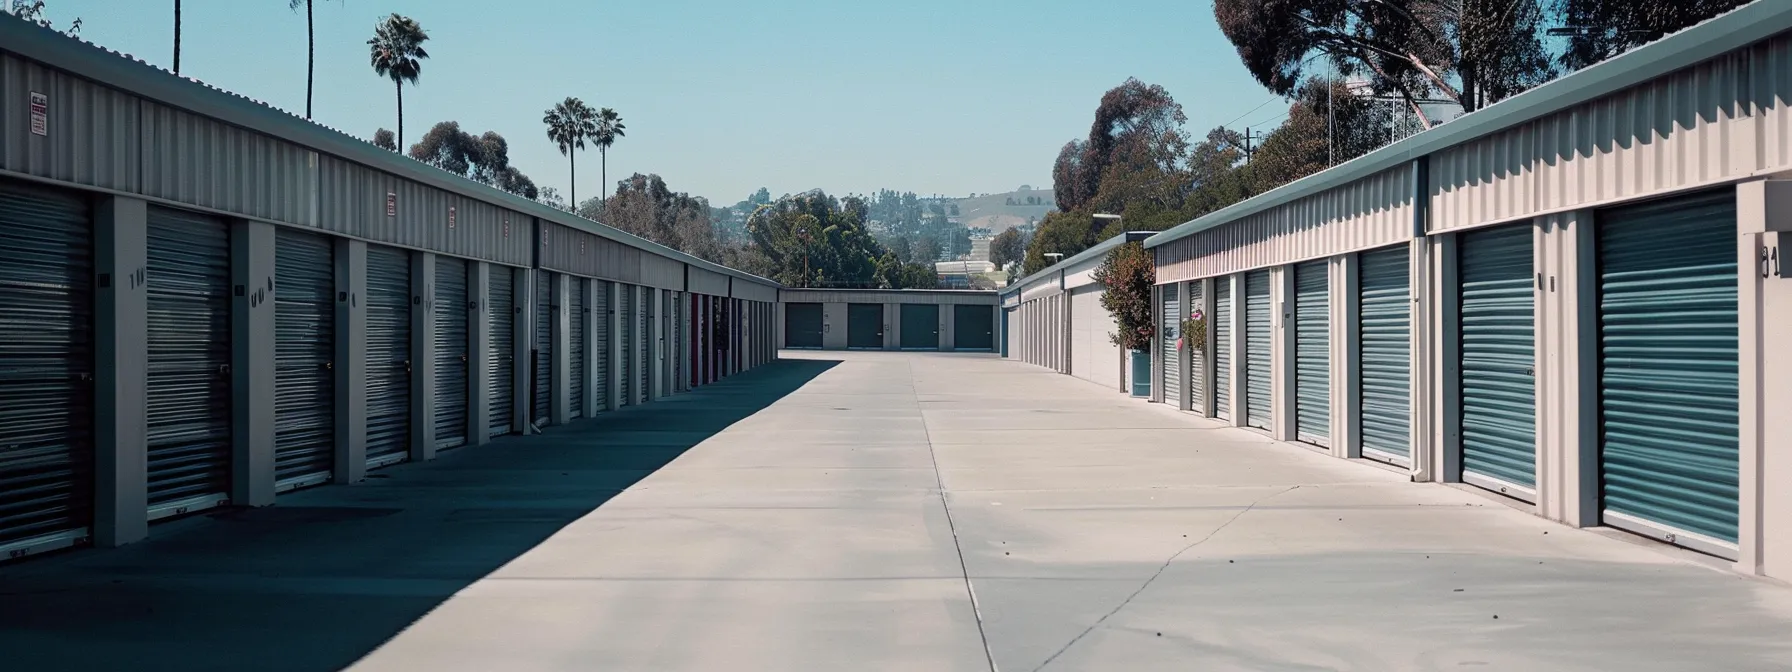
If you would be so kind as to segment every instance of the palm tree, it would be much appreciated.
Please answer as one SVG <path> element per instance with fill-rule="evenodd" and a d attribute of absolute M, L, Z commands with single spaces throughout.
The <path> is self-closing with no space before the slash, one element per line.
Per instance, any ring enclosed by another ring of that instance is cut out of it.
<path fill-rule="evenodd" d="M 369 40 L 371 66 L 379 76 L 388 77 L 394 82 L 397 93 L 398 121 L 396 144 L 401 148 L 403 139 L 402 87 L 407 82 L 416 84 L 421 72 L 421 59 L 429 58 L 422 45 L 429 37 L 415 20 L 394 13 L 377 24 L 374 37 Z"/>
<path fill-rule="evenodd" d="M 181 24 L 181 11 L 182 9 L 181 0 L 174 0 L 174 39 L 173 62 L 173 70 L 174 74 L 178 75 L 180 71 Z"/>
<path fill-rule="evenodd" d="M 597 115 L 594 132 L 592 134 L 593 142 L 600 151 L 600 174 L 605 183 L 604 192 L 608 192 L 607 179 L 607 149 L 611 147 L 618 138 L 625 137 L 625 127 L 619 114 L 611 108 L 603 108 Z"/>
<path fill-rule="evenodd" d="M 555 143 L 562 154 L 568 156 L 572 182 L 570 186 L 571 202 L 577 209 L 576 188 L 576 163 L 574 159 L 574 152 L 585 148 L 585 141 L 594 137 L 598 130 L 595 112 L 579 98 L 568 97 L 545 112 L 543 122 L 547 127 L 547 136 Z"/>
<path fill-rule="evenodd" d="M 305 7 L 307 21 L 308 41 L 307 85 L 306 119 L 312 118 L 312 110 L 315 54 L 315 34 L 313 16 L 313 0 L 289 0 L 289 8 L 295 11 L 301 6 Z"/>

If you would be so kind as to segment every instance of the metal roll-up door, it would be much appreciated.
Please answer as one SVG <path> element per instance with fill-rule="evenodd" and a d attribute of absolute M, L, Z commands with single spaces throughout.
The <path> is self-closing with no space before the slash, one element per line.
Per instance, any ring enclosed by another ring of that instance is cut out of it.
<path fill-rule="evenodd" d="M 1188 342 L 1185 337 L 1183 356 L 1188 357 L 1187 376 L 1186 383 L 1191 410 L 1197 413 L 1204 413 L 1206 406 L 1206 374 L 1207 358 L 1206 354 L 1210 347 L 1206 342 Z M 1204 289 L 1202 281 L 1194 281 L 1187 285 L 1188 291 L 1183 303 L 1184 315 L 1206 317 Z M 1207 320 L 1210 335 L 1213 321 Z"/>
<path fill-rule="evenodd" d="M 657 312 L 652 306 L 654 293 L 652 289 L 643 287 L 636 298 L 636 338 L 638 344 L 635 357 L 637 383 L 639 384 L 637 395 L 644 399 L 650 398 L 652 391 L 651 381 L 655 364 L 654 357 L 654 341 L 651 326 L 652 314 Z"/>
<path fill-rule="evenodd" d="M 1324 447 L 1330 447 L 1331 400 L 1330 395 L 1330 341 L 1328 263 L 1322 260 L 1295 265 L 1296 417 L 1297 440 Z"/>
<path fill-rule="evenodd" d="M 1182 351 L 1178 346 L 1181 334 L 1182 306 L 1179 283 L 1172 283 L 1161 286 L 1162 305 L 1160 313 L 1161 331 L 1160 346 L 1163 387 L 1163 403 L 1179 407 L 1183 392 L 1180 357 Z"/>
<path fill-rule="evenodd" d="M 1461 464 L 1463 481 L 1526 499 L 1534 499 L 1535 475 L 1535 375 L 1533 231 L 1529 223 L 1473 231 L 1462 234 L 1458 240 Z"/>
<path fill-rule="evenodd" d="M 151 206 L 148 215 L 148 334 L 149 338 L 148 413 L 148 502 L 152 519 L 189 512 L 226 502 L 230 491 L 232 458 L 231 405 L 231 262 L 230 229 L 223 221 L 187 212 Z"/>
<path fill-rule="evenodd" d="M 953 339 L 955 350 L 980 351 L 991 350 L 993 345 L 993 312 L 988 305 L 954 305 Z"/>
<path fill-rule="evenodd" d="M 1734 191 L 1726 190 L 1708 195 L 1660 202 L 1600 213 L 1598 227 L 1600 371 L 1599 385 L 1603 522 L 1731 558 L 1738 540 L 1739 480 L 1739 367 L 1736 220 Z"/>
<path fill-rule="evenodd" d="M 1366 457 L 1407 464 L 1410 453 L 1410 307 L 1408 249 L 1404 245 L 1360 254 L 1359 343 L 1361 449 Z"/>
<path fill-rule="evenodd" d="M 367 461 L 370 466 L 381 466 L 404 461 L 409 455 L 411 400 L 411 280 L 409 251 L 378 246 L 369 246 L 367 250 L 366 350 L 367 372 Z"/>
<path fill-rule="evenodd" d="M 1016 336 L 1013 326 L 1015 322 L 1014 317 L 1015 309 L 1009 308 L 1002 310 L 1001 317 L 1002 347 L 1000 355 L 1004 358 L 1010 358 L 1016 344 Z"/>
<path fill-rule="evenodd" d="M 1232 284 L 1230 276 L 1215 277 L 1215 314 L 1212 322 L 1215 336 L 1215 385 L 1214 390 L 1215 418 L 1230 420 L 1232 351 Z"/>
<path fill-rule="evenodd" d="M 514 300 L 514 273 L 512 267 L 492 265 L 489 272 L 487 301 L 489 328 L 487 347 L 489 436 L 501 436 L 513 432 L 514 358 L 515 319 Z"/>
<path fill-rule="evenodd" d="M 683 292 L 673 292 L 671 298 L 671 345 L 668 351 L 668 359 L 671 370 L 671 379 L 670 390 L 681 391 L 687 379 L 685 369 L 687 365 L 685 336 L 688 329 L 685 323 L 686 305 Z"/>
<path fill-rule="evenodd" d="M 900 347 L 904 349 L 914 349 L 937 350 L 939 346 L 938 324 L 939 320 L 939 306 L 935 304 L 900 304 Z"/>
<path fill-rule="evenodd" d="M 552 300 L 553 275 L 548 271 L 538 269 L 535 273 L 535 299 L 534 314 L 535 326 L 532 408 L 534 425 L 545 426 L 551 422 L 552 372 L 552 330 L 554 319 Z"/>
<path fill-rule="evenodd" d="M 93 517 L 94 401 L 93 240 L 91 208 L 81 197 L 47 189 L 0 185 L 0 303 L 7 315 L 0 323 L 0 424 L 0 559 L 36 546 L 68 545 L 89 536 Z"/>
<path fill-rule="evenodd" d="M 585 307 L 585 279 L 568 277 L 568 305 L 564 311 L 568 320 L 568 326 L 569 402 L 571 417 L 582 417 L 585 398 L 584 390 L 586 379 L 584 368 L 587 356 L 587 327 L 589 315 Z"/>
<path fill-rule="evenodd" d="M 821 303 L 788 303 L 785 310 L 785 320 L 786 348 L 821 348 L 823 344 L 822 334 L 823 324 L 823 309 Z"/>
<path fill-rule="evenodd" d="M 635 405 L 633 393 L 635 386 L 633 379 L 635 375 L 636 361 L 634 346 L 636 337 L 635 308 L 635 287 L 628 285 L 619 285 L 620 304 L 618 308 L 619 318 L 621 354 L 619 375 L 621 402 L 623 406 Z"/>
<path fill-rule="evenodd" d="M 883 313 L 884 309 L 882 304 L 868 304 L 854 303 L 848 305 L 848 347 L 856 349 L 881 349 L 883 345 Z"/>
<path fill-rule="evenodd" d="M 1246 310 L 1245 317 L 1246 337 L 1245 386 L 1246 426 L 1269 429 L 1272 415 L 1271 383 L 1272 349 L 1270 321 L 1272 314 L 1269 270 L 1260 270 L 1246 274 Z"/>
<path fill-rule="evenodd" d="M 611 396 L 610 370 L 613 338 L 611 314 L 611 282 L 595 279 L 592 283 L 592 311 L 595 322 L 595 330 L 590 340 L 588 351 L 595 359 L 593 363 L 593 389 L 596 396 L 593 407 L 600 412 L 610 410 Z"/>
<path fill-rule="evenodd" d="M 466 445 L 468 437 L 470 397 L 469 280 L 468 263 L 462 259 L 438 256 L 436 260 L 435 345 L 435 440 L 438 451 Z"/>
<path fill-rule="evenodd" d="M 275 371 L 275 469 L 277 489 L 294 488 L 328 482 L 334 470 L 334 338 L 335 290 L 334 243 L 330 237 L 284 227 L 276 230 L 275 293 L 276 366 Z"/>

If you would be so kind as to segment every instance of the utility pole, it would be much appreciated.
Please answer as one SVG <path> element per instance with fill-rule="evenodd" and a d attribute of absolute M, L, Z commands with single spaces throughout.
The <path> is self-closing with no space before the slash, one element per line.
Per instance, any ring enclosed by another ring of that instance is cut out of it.
<path fill-rule="evenodd" d="M 1251 160 L 1255 149 L 1253 145 L 1253 140 L 1259 139 L 1263 136 L 1253 136 L 1253 132 L 1251 128 L 1247 127 L 1243 136 L 1245 144 L 1244 151 L 1246 155 L 1247 165 Z"/>

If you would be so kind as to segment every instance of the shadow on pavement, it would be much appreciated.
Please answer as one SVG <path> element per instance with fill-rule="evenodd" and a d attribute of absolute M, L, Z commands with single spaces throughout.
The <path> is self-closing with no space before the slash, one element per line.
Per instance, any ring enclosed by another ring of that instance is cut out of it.
<path fill-rule="evenodd" d="M 151 539 L 122 548 L 78 551 L 0 569 L 0 668 L 22 670 L 339 670 L 359 660 L 460 590 L 532 548 L 709 437 L 778 401 L 838 363 L 824 360 L 782 360 L 685 394 L 546 431 L 541 437 L 504 437 L 485 446 L 448 451 L 430 463 L 402 465 L 376 472 L 363 484 L 286 493 L 273 508 L 226 511 L 153 528 Z"/>

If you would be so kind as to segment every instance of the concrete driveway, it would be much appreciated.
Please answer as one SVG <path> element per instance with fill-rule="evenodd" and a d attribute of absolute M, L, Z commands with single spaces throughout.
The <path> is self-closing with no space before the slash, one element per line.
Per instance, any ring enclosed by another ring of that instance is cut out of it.
<path fill-rule="evenodd" d="M 540 670 L 1775 670 L 1792 668 L 1792 590 L 1728 574 L 1712 561 L 1615 532 L 1565 529 L 1476 491 L 1410 483 L 1390 469 L 1332 458 L 1179 413 L 1035 367 L 974 354 L 786 353 L 787 361 L 671 403 L 643 407 L 623 426 L 602 419 L 533 439 L 529 461 L 553 489 L 532 491 L 529 480 L 506 476 L 484 486 L 479 471 L 432 463 L 392 477 L 415 488 L 380 505 L 402 513 L 349 522 L 363 535 L 458 535 L 483 558 L 432 584 L 379 571 L 377 561 L 422 562 L 402 549 L 334 542 L 363 568 L 321 583 L 229 570 L 286 542 L 230 535 L 227 523 L 208 522 L 137 550 L 89 551 L 0 571 L 0 594 L 27 583 L 105 608 L 106 581 L 123 573 L 162 588 L 147 594 L 168 615 L 223 591 L 240 617 L 173 623 L 148 614 L 95 630 L 71 613 L 62 631 L 19 629 L 23 616 L 0 617 L 0 651 L 46 654 L 60 646 L 117 653 L 77 659 L 101 670 L 141 642 L 161 656 L 183 648 L 215 655 L 129 669 L 169 669 Z M 467 506 L 509 530 L 502 513 L 539 512 L 550 494 L 566 514 L 527 536 L 474 544 L 475 528 L 440 522 L 445 472 Z M 383 618 L 309 600 L 318 589 L 364 598 L 396 593 L 413 599 Z M 224 549 L 210 576 L 165 556 L 209 542 Z M 653 459 L 637 458 L 629 487 L 603 461 L 648 453 L 655 440 L 677 449 Z M 332 653 L 281 650 L 272 626 Z M 326 607 L 338 616 L 320 623 L 291 611 Z M 318 489 L 319 499 L 378 490 L 353 487 Z M 485 450 L 490 467 L 507 464 L 501 451 Z"/>

